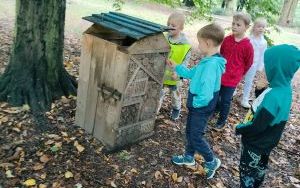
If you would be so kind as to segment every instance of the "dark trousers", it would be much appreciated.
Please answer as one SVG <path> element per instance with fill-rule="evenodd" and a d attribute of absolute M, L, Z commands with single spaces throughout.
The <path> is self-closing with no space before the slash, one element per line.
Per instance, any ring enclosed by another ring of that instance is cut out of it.
<path fill-rule="evenodd" d="M 246 147 L 242 147 L 242 149 L 240 163 L 239 169 L 240 173 L 240 187 L 243 188 L 258 188 L 263 182 L 265 174 L 267 167 L 269 156 L 269 154 L 260 154 L 251 150 Z"/>
<path fill-rule="evenodd" d="M 217 102 L 218 96 L 218 92 L 214 92 L 214 97 L 209 103 L 207 106 L 199 108 L 195 108 L 192 106 L 193 102 L 193 96 L 194 95 L 189 92 L 187 104 L 188 110 L 189 110 L 187 119 L 186 130 L 186 138 L 187 142 L 186 147 L 186 155 L 194 156 L 195 152 L 197 152 L 202 155 L 207 162 L 211 161 L 215 158 L 214 157 L 213 153 L 209 145 L 204 137 L 207 125 L 207 122 L 209 118 L 212 114 L 215 108 Z"/>
<path fill-rule="evenodd" d="M 235 87 L 231 87 L 225 86 L 222 85 L 219 92 L 219 96 L 217 104 L 216 111 L 220 113 L 219 114 L 218 124 L 222 124 L 226 122 L 230 109 L 232 99 L 234 91 L 235 91 Z"/>

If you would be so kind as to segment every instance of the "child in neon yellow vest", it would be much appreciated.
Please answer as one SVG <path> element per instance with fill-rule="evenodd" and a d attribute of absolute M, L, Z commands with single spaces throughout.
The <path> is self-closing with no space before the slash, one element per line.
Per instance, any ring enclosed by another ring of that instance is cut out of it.
<path fill-rule="evenodd" d="M 188 42 L 185 36 L 182 32 L 184 26 L 185 18 L 183 14 L 175 12 L 170 15 L 168 19 L 168 23 L 167 24 L 170 29 L 166 37 L 170 45 L 171 49 L 167 61 L 172 61 L 178 65 L 183 64 L 188 64 L 191 54 L 191 46 Z M 181 98 L 180 91 L 181 81 L 174 71 L 168 67 L 166 67 L 163 84 L 164 84 L 163 91 L 162 89 L 160 98 L 159 105 L 157 112 L 158 113 L 161 107 L 165 94 L 169 91 L 171 91 L 172 101 L 172 110 L 171 117 L 174 121 L 179 118 L 181 106 Z"/>

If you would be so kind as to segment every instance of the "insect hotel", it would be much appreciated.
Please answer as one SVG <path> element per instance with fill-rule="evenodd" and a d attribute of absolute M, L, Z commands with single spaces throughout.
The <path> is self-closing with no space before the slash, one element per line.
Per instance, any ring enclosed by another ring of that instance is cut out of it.
<path fill-rule="evenodd" d="M 169 51 L 169 46 L 162 32 L 166 31 L 167 27 L 120 13 L 110 12 L 108 13 L 96 14 L 82 18 L 94 24 L 84 32 L 82 40 L 82 45 L 80 69 L 79 74 L 79 84 L 77 101 L 76 124 L 83 128 L 103 143 L 108 150 L 113 150 L 140 140 L 152 135 L 154 131 L 154 125 L 160 92 L 162 84 L 165 67 L 165 60 Z"/>

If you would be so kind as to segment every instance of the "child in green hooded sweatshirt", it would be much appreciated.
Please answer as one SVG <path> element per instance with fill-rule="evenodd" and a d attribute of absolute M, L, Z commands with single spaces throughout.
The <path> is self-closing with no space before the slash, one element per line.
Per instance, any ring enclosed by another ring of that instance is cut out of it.
<path fill-rule="evenodd" d="M 257 188 L 262 184 L 267 166 L 270 153 L 274 147 L 276 147 L 282 135 L 285 125 L 288 120 L 292 101 L 292 92 L 291 81 L 295 73 L 300 66 L 300 51 L 297 47 L 290 45 L 284 44 L 269 48 L 265 53 L 264 59 L 266 75 L 269 83 L 269 88 L 264 91 L 254 102 L 252 108 L 246 116 L 244 122 L 236 126 L 236 133 L 242 135 L 242 143 L 240 163 L 240 183 L 242 188 Z"/>

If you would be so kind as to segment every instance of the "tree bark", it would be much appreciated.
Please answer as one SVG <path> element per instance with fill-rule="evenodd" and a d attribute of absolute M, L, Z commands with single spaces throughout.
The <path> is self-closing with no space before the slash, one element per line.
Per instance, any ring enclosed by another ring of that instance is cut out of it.
<path fill-rule="evenodd" d="M 183 2 L 185 6 L 190 7 L 191 7 L 195 6 L 194 2 L 192 1 L 194 0 L 184 0 Z"/>
<path fill-rule="evenodd" d="M 278 23 L 279 25 L 284 26 L 290 26 L 293 22 L 293 20 L 295 15 L 296 7 L 297 9 L 298 0 L 285 0 L 284 3 Z"/>
<path fill-rule="evenodd" d="M 236 10 L 237 4 L 237 0 L 226 0 L 225 3 L 225 14 L 228 15 L 233 15 L 233 14 Z"/>
<path fill-rule="evenodd" d="M 4 73 L 0 78 L 0 100 L 9 102 L 10 104 L 18 106 L 25 104 L 29 104 L 32 110 L 39 111 L 44 111 L 49 109 L 53 100 L 65 95 L 76 94 L 76 83 L 74 79 L 70 77 L 64 68 L 63 63 L 64 20 L 65 16 L 66 0 L 16 0 L 16 17 L 14 43 L 9 63 Z"/>

